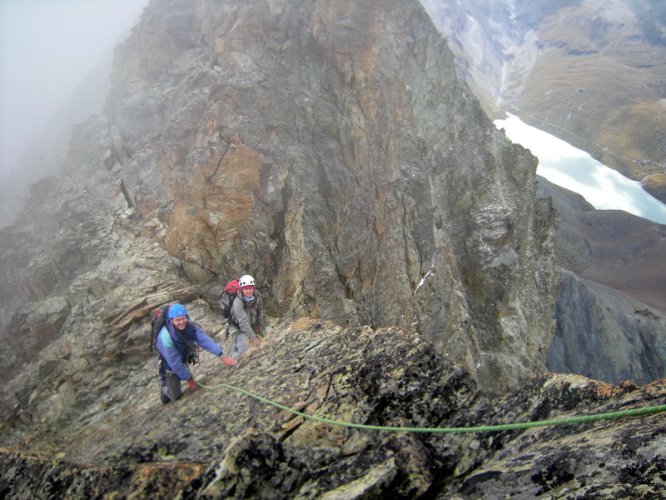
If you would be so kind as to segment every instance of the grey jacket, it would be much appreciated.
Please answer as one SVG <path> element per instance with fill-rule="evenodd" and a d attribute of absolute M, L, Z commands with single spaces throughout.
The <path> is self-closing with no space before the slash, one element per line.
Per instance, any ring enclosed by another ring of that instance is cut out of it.
<path fill-rule="evenodd" d="M 241 296 L 243 292 L 239 291 L 233 302 L 231 310 L 231 320 L 240 330 L 244 334 L 250 339 L 254 339 L 258 336 L 263 337 L 265 321 L 264 323 L 263 301 L 258 290 L 254 289 L 255 303 L 246 305 Z"/>

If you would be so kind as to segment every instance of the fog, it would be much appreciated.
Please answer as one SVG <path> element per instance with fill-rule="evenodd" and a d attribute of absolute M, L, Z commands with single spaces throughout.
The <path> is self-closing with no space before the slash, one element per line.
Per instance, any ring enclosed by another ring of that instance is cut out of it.
<path fill-rule="evenodd" d="M 0 179 L 10 179 L 15 170 L 22 168 L 20 159 L 30 148 L 45 126 L 71 97 L 80 83 L 103 61 L 110 65 L 109 55 L 115 46 L 129 35 L 131 27 L 137 23 L 148 0 L 0 0 Z M 101 102 L 100 109 L 91 110 L 91 114 L 101 111 Z"/>

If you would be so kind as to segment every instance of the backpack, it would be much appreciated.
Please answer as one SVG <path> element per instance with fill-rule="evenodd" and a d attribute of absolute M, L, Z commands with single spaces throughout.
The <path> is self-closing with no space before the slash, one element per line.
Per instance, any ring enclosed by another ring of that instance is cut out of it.
<path fill-rule="evenodd" d="M 219 303 L 221 311 L 222 316 L 227 319 L 230 319 L 232 305 L 235 298 L 239 289 L 239 283 L 237 279 L 228 281 L 226 284 L 223 291 L 220 296 Z"/>
<path fill-rule="evenodd" d="M 168 304 L 155 309 L 151 315 L 151 346 L 150 344 L 151 351 L 155 351 L 155 345 L 157 336 L 166 323 L 167 315 L 170 305 Z"/>

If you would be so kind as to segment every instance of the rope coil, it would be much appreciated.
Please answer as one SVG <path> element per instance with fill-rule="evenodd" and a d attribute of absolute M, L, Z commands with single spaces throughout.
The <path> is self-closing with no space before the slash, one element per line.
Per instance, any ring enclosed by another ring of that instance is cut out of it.
<path fill-rule="evenodd" d="M 465 427 L 437 427 L 433 428 L 415 427 L 384 426 L 352 423 L 340 421 L 314 415 L 310 415 L 281 404 L 230 384 L 223 383 L 213 386 L 198 384 L 208 390 L 214 390 L 220 388 L 226 388 L 306 419 L 337 426 L 360 429 L 395 432 L 436 433 L 464 433 L 497 432 L 512 430 L 517 430 L 540 427 L 576 424 L 654 414 L 666 411 L 666 405 L 660 405 L 581 416 L 537 421 Z"/>

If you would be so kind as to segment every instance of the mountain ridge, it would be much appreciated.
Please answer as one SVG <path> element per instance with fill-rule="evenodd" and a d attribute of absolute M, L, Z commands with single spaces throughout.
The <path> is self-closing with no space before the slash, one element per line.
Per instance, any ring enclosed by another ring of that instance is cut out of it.
<path fill-rule="evenodd" d="M 291 414 L 223 386 L 243 389 L 310 415 L 373 426 L 459 427 L 568 418 L 629 408 L 647 408 L 663 400 L 666 384 L 663 379 L 640 388 L 630 383 L 611 385 L 573 375 L 543 375 L 504 395 L 486 393 L 463 368 L 450 365 L 428 342 L 395 329 L 348 328 L 309 318 L 276 322 L 262 344 L 252 349 L 237 367 L 225 370 L 212 356 L 203 356 L 194 370 L 205 389 L 192 393 L 188 391 L 174 404 L 161 405 L 156 381 L 146 370 L 155 360 L 135 360 L 146 366 L 126 385 L 113 384 L 113 380 L 86 383 L 94 392 L 110 385 L 92 407 L 86 409 L 72 390 L 73 406 L 65 420 L 30 421 L 30 414 L 14 413 L 12 433 L 3 432 L 5 444 L 22 443 L 33 451 L 0 450 L 0 484 L 7 493 L 50 497 L 55 490 L 75 498 L 99 495 L 207 496 L 242 498 L 264 495 L 279 498 L 331 495 L 398 495 L 406 498 L 491 495 L 596 494 L 606 498 L 616 495 L 656 494 L 665 483 L 657 472 L 663 463 L 658 450 L 663 444 L 663 421 L 658 414 L 593 423 L 496 432 L 450 434 L 381 432 L 337 426 Z M 199 302 L 193 310 L 211 332 L 218 332 L 220 321 Z M 57 392 L 65 398 L 69 392 L 60 386 Z"/>
<path fill-rule="evenodd" d="M 313 1 L 153 0 L 130 38 L 116 51 L 113 84 L 104 112 L 75 128 L 63 171 L 36 184 L 17 224 L 0 230 L 2 255 L 0 362 L 11 378 L 3 385 L 1 402 L 2 492 L 50 496 L 58 484 L 79 496 L 120 492 L 166 495 L 175 487 L 182 495 L 295 497 L 392 495 L 403 497 L 561 492 L 626 494 L 659 489 L 651 474 L 663 464 L 655 451 L 663 440 L 659 416 L 579 428 L 577 435 L 561 429 L 458 437 L 369 434 L 308 422 L 223 391 L 186 392 L 181 401 L 161 405 L 155 356 L 148 351 L 149 310 L 177 300 L 229 352 L 216 302 L 225 279 L 247 272 L 254 275 L 273 319 L 265 340 L 232 369 L 224 370 L 216 358 L 203 354 L 194 374 L 206 386 L 228 381 L 298 409 L 343 420 L 379 425 L 451 426 L 536 419 L 651 405 L 664 398 L 663 380 L 641 387 L 629 382 L 612 385 L 571 375 L 553 375 L 545 370 L 559 276 L 553 253 L 555 212 L 551 201 L 536 198 L 536 159 L 496 130 L 470 91 L 456 79 L 452 55 L 418 2 Z M 130 482 L 104 482 L 112 473 Z M 46 462 L 31 457 L 42 452 Z"/>

